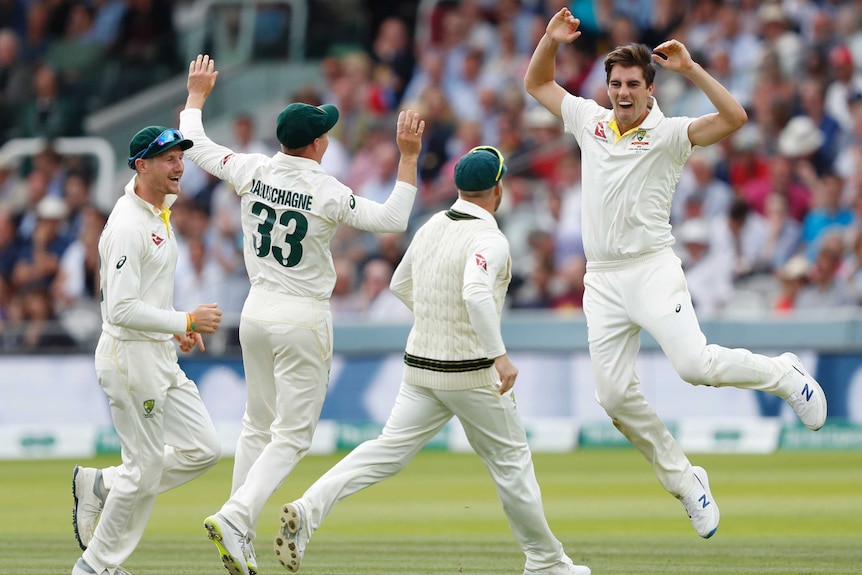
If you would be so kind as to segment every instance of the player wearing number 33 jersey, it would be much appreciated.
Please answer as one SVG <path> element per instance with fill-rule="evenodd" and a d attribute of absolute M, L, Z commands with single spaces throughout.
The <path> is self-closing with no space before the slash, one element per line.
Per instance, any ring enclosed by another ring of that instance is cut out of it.
<path fill-rule="evenodd" d="M 313 106 L 301 103 L 290 104 L 279 115 L 275 127 L 281 150 L 272 157 L 260 154 L 237 154 L 207 138 L 202 123 L 202 108 L 219 75 L 208 56 L 200 56 L 190 64 L 187 103 L 179 118 L 182 129 L 196 144 L 186 155 L 203 169 L 230 184 L 241 198 L 244 257 L 251 288 L 241 314 L 240 336 L 247 389 L 247 403 L 237 448 L 230 499 L 204 523 L 227 569 L 234 575 L 257 571 L 252 545 L 258 516 L 267 501 L 308 450 L 326 395 L 332 352 L 332 326 L 329 301 L 336 277 L 329 245 L 340 223 L 371 232 L 400 232 L 406 229 L 416 192 L 417 163 L 425 123 L 411 111 L 400 112 L 397 123 L 397 142 L 401 154 L 396 185 L 383 205 L 354 195 L 351 190 L 321 169 L 320 161 L 329 143 L 327 132 L 338 122 L 338 110 L 332 106 Z"/>

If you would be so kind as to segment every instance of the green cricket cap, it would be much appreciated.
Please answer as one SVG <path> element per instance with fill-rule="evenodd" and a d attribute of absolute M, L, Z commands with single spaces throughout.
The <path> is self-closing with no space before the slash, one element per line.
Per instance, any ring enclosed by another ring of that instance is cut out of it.
<path fill-rule="evenodd" d="M 459 190 L 467 192 L 483 191 L 493 187 L 498 183 L 507 170 L 502 155 L 492 147 L 480 147 L 473 149 L 462 157 L 456 164 L 454 170 L 455 185 Z"/>
<path fill-rule="evenodd" d="M 129 154 L 128 165 L 133 168 L 135 160 L 139 158 L 151 158 L 178 145 L 184 151 L 192 147 L 194 142 L 184 138 L 178 130 L 161 126 L 149 126 L 140 130 L 134 135 L 129 144 Z"/>
<path fill-rule="evenodd" d="M 332 105 L 313 106 L 305 103 L 291 103 L 277 117 L 276 134 L 278 141 L 288 149 L 294 149 L 301 148 L 311 143 L 317 138 L 328 132 L 337 122 L 339 118 L 338 109 Z"/>

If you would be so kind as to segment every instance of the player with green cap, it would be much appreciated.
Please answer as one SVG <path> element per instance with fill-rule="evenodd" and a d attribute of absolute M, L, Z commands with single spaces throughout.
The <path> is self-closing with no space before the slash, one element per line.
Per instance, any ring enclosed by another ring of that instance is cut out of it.
<path fill-rule="evenodd" d="M 112 419 L 122 447 L 122 465 L 101 469 L 75 466 L 73 473 L 73 527 L 83 554 L 73 567 L 72 575 L 120 575 L 128 573 L 119 565 L 133 553 L 146 527 L 157 494 L 190 481 L 217 463 L 221 452 L 219 438 L 195 385 L 178 366 L 175 338 L 182 352 L 190 352 L 196 345 L 204 350 L 201 334 L 213 334 L 219 326 L 222 313 L 215 303 L 201 304 L 191 312 L 177 311 L 173 308 L 174 277 L 178 254 L 176 234 L 170 221 L 170 207 L 180 191 L 179 182 L 184 170 L 183 155 L 193 144 L 176 129 L 151 125 L 137 132 L 130 141 L 128 164 L 135 172 L 112 211 L 99 240 L 101 306 L 103 328 L 95 353 L 96 378 L 108 398 Z"/>
<path fill-rule="evenodd" d="M 240 318 L 240 337 L 247 388 L 246 408 L 236 454 L 230 499 L 204 523 L 209 536 L 215 542 L 225 567 L 234 575 L 246 575 L 257 571 L 253 545 L 258 517 L 266 502 L 309 449 L 326 394 L 332 357 L 332 320 L 329 302 L 336 278 L 329 244 L 341 222 L 361 230 L 377 232 L 402 232 L 406 229 L 416 192 L 418 158 L 425 124 L 413 111 L 403 111 L 398 115 L 396 140 L 401 154 L 396 183 L 390 197 L 382 204 L 354 195 L 350 189 L 325 172 L 320 163 L 329 145 L 328 131 L 339 121 L 336 107 L 291 103 L 277 117 L 275 132 L 281 146 L 276 155 L 238 154 L 209 140 L 202 125 L 202 108 L 219 75 L 208 56 L 199 56 L 189 66 L 187 105 L 180 115 L 180 128 L 196 142 L 188 157 L 203 169 L 230 184 L 241 199 L 241 217 L 244 239 L 244 257 L 251 284 Z"/>
<path fill-rule="evenodd" d="M 511 274 L 510 245 L 493 218 L 504 194 L 501 180 L 507 171 L 502 153 L 489 145 L 472 149 L 458 161 L 453 174 L 459 197 L 449 209 L 433 215 L 417 232 L 391 279 L 391 291 L 414 312 L 415 321 L 407 340 L 403 378 L 399 393 L 380 438 L 362 443 L 312 485 L 300 499 L 282 506 L 281 531 L 275 541 L 277 558 L 288 571 L 298 572 L 308 541 L 338 501 L 396 474 L 455 416 L 459 420 L 470 443 L 489 470 L 516 541 L 526 555 L 525 575 L 590 575 L 589 567 L 573 564 L 547 523 L 524 427 L 517 412 L 512 390 L 518 371 L 508 357 L 501 333 L 501 314 Z"/>

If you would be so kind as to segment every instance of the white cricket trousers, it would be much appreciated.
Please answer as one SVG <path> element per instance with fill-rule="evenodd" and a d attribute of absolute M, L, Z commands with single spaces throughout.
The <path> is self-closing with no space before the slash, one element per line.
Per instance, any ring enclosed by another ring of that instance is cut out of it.
<path fill-rule="evenodd" d="M 179 486 L 195 478 L 217 463 L 221 454 L 220 443 L 214 426 L 195 385 L 178 366 L 174 340 L 163 342 L 117 340 L 103 331 L 95 353 L 95 366 L 99 383 L 108 397 L 113 423 L 121 443 L 122 465 L 103 470 L 103 478 L 108 495 L 92 540 L 82 557 L 96 573 L 115 569 L 133 553 L 141 538 L 151 513 L 157 494 Z"/>
<path fill-rule="evenodd" d="M 536 570 L 552 566 L 565 557 L 561 543 L 553 535 L 545 517 L 540 493 L 525 432 L 510 391 L 502 396 L 493 386 L 459 391 L 442 391 L 402 383 L 397 399 L 379 438 L 362 443 L 315 482 L 303 495 L 300 501 L 308 513 L 310 534 L 318 528 L 336 503 L 348 496 L 394 475 L 404 468 L 414 456 L 455 415 L 461 422 L 470 444 L 488 468 L 515 538 L 527 557 L 526 569 Z"/>
<path fill-rule="evenodd" d="M 325 398 L 332 358 L 332 322 L 328 300 L 289 296 L 252 287 L 241 314 L 240 336 L 247 391 L 247 400 L 241 433 L 237 445 L 230 498 L 219 511 L 242 532 L 254 539 L 257 521 L 263 507 L 309 449 Z"/>
<path fill-rule="evenodd" d="M 618 428 L 652 465 L 663 487 L 677 497 L 685 496 L 695 486 L 691 464 L 665 425 L 646 401 L 640 389 L 635 363 L 640 346 L 640 330 L 644 329 L 654 337 L 682 379 L 694 385 L 731 386 L 779 394 L 779 381 L 784 371 L 774 359 L 742 349 L 733 349 L 707 344 L 696 317 L 679 258 L 669 249 L 625 262 L 588 264 L 585 279 L 584 310 L 587 322 L 590 355 L 595 376 L 596 398 Z"/>

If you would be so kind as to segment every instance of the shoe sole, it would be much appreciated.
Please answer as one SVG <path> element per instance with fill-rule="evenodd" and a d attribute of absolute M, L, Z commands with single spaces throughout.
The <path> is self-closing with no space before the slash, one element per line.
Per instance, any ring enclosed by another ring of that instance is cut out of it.
<path fill-rule="evenodd" d="M 702 485 L 711 503 L 714 507 L 716 520 L 716 527 L 711 530 L 708 534 L 700 536 L 706 539 L 711 538 L 717 531 L 719 525 L 720 517 L 719 509 L 711 493 L 709 486 L 708 475 L 704 468 L 695 466 L 693 469 L 695 476 Z"/>
<path fill-rule="evenodd" d="M 787 353 L 783 355 L 790 360 L 791 367 L 803 375 L 812 387 L 815 395 L 819 398 L 820 404 L 823 408 L 821 412 L 817 414 L 818 423 L 813 426 L 806 425 L 807 428 L 813 431 L 821 429 L 825 423 L 827 418 L 827 402 L 824 391 L 817 380 L 811 376 L 799 358 L 795 354 Z"/>
<path fill-rule="evenodd" d="M 79 500 L 77 496 L 76 483 L 77 475 L 81 469 L 81 465 L 75 465 L 73 472 L 71 487 L 73 499 L 72 520 L 72 524 L 75 537 L 79 547 L 83 550 L 87 550 L 87 545 L 84 544 L 81 538 L 78 526 L 78 510 Z"/>
<path fill-rule="evenodd" d="M 280 564 L 286 569 L 291 572 L 296 572 L 299 570 L 301 561 L 295 542 L 288 537 L 295 536 L 299 528 L 300 515 L 294 504 L 285 504 L 282 509 L 280 516 L 281 527 L 274 541 L 274 550 Z"/>
<path fill-rule="evenodd" d="M 215 544 L 218 549 L 225 568 L 232 575 L 246 575 L 246 570 L 244 570 L 242 564 L 234 557 L 230 553 L 223 544 L 224 537 L 220 527 L 216 521 L 212 519 L 206 519 L 204 525 L 207 531 L 208 537 Z"/>

